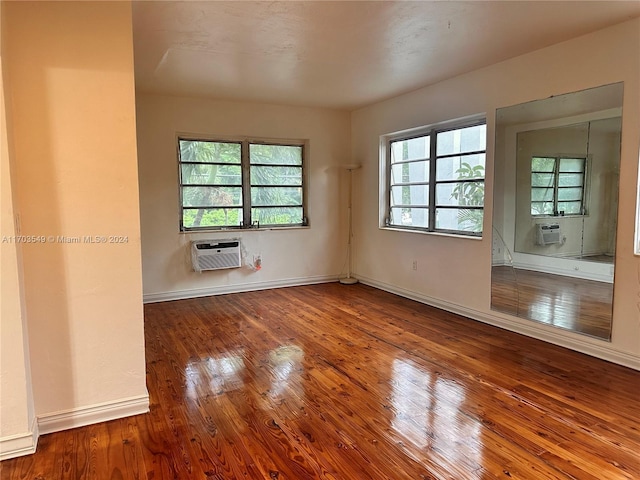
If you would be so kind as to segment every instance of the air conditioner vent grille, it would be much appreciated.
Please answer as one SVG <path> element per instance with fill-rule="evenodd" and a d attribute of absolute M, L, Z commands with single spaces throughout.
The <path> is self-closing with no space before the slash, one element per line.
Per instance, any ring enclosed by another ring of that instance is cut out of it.
<path fill-rule="evenodd" d="M 239 268 L 241 264 L 240 244 L 239 240 L 233 239 L 227 240 L 201 240 L 192 242 L 192 258 L 193 268 L 196 272 L 234 268 Z"/>

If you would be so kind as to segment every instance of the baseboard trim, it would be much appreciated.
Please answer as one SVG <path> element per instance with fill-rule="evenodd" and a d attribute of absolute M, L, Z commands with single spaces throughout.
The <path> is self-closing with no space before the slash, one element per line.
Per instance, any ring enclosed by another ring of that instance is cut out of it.
<path fill-rule="evenodd" d="M 302 277 L 289 279 L 248 283 L 193 289 L 146 294 L 143 295 L 143 304 L 152 303 L 218 295 L 262 290 L 316 284 L 334 282 L 338 281 L 338 275 L 327 275 L 323 276 Z"/>
<path fill-rule="evenodd" d="M 568 277 L 601 282 L 608 283 L 613 283 L 613 274 L 603 274 L 592 272 L 568 270 L 564 268 L 559 268 L 546 265 L 531 264 L 524 262 L 515 262 L 514 260 L 513 265 L 514 268 L 564 276 Z"/>
<path fill-rule="evenodd" d="M 38 416 L 38 428 L 40 434 L 46 434 L 69 429 L 145 413 L 149 411 L 149 395 L 142 395 L 133 397 L 62 411 Z"/>
<path fill-rule="evenodd" d="M 39 435 L 37 420 L 34 418 L 31 426 L 30 431 L 23 433 L 0 438 L 0 461 L 2 461 L 18 457 L 35 453 L 37 447 L 37 443 Z"/>
<path fill-rule="evenodd" d="M 534 322 L 530 325 L 522 323 L 517 319 L 497 312 L 487 313 L 468 308 L 416 292 L 358 275 L 357 277 L 361 283 L 453 313 L 494 326 L 553 344 L 640 371 L 640 357 L 629 353 L 611 348 L 609 343 L 594 338 L 572 333 Z"/>

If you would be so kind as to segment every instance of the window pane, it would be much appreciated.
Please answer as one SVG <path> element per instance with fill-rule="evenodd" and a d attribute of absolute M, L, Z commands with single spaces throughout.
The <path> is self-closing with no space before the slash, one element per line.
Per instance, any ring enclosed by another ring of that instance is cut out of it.
<path fill-rule="evenodd" d="M 564 215 L 581 214 L 581 204 L 580 200 L 575 202 L 558 202 L 558 212 L 564 212 Z"/>
<path fill-rule="evenodd" d="M 436 169 L 436 176 L 437 180 L 481 179 L 485 177 L 485 154 L 478 154 L 476 155 L 467 155 L 455 157 L 442 158 L 437 160 Z"/>
<path fill-rule="evenodd" d="M 257 221 L 262 225 L 285 225 L 289 224 L 298 225 L 303 223 L 303 212 L 302 207 L 282 207 L 272 208 L 262 207 L 260 208 L 252 208 L 252 221 Z"/>
<path fill-rule="evenodd" d="M 261 166 L 251 166 L 251 185 L 302 185 L 302 167 L 292 166 L 279 167 Z"/>
<path fill-rule="evenodd" d="M 430 154 L 430 136 L 425 136 L 404 140 L 390 142 L 391 146 L 391 163 L 417 159 L 429 158 Z"/>
<path fill-rule="evenodd" d="M 437 134 L 437 156 L 485 150 L 486 148 L 486 124 L 442 132 Z"/>
<path fill-rule="evenodd" d="M 553 202 L 531 202 L 531 215 L 553 215 L 554 213 L 553 206 Z"/>
<path fill-rule="evenodd" d="M 531 170 L 534 172 L 555 172 L 555 164 L 556 160 L 555 158 L 541 157 L 532 157 L 532 163 Z"/>
<path fill-rule="evenodd" d="M 582 197 L 582 188 L 559 188 L 558 191 L 558 201 L 581 201 Z"/>
<path fill-rule="evenodd" d="M 410 207 L 412 208 L 395 208 L 391 208 L 391 216 L 390 221 L 391 225 L 408 226 L 426 228 L 428 227 L 428 209 L 424 208 Z"/>
<path fill-rule="evenodd" d="M 449 183 L 436 185 L 436 205 L 469 206 L 483 206 L 484 198 L 484 182 L 467 182 L 463 183 Z"/>
<path fill-rule="evenodd" d="M 288 146 L 276 145 L 250 144 L 249 148 L 250 152 L 250 163 L 266 164 L 295 165 L 302 166 L 302 146 Z"/>
<path fill-rule="evenodd" d="M 223 163 L 235 163 L 239 164 L 241 161 L 241 145 L 238 143 L 229 143 L 194 140 L 179 140 L 180 158 L 180 162 L 200 162 Z"/>
<path fill-rule="evenodd" d="M 585 160 L 583 159 L 579 159 L 561 158 L 560 161 L 559 172 L 584 172 Z"/>
<path fill-rule="evenodd" d="M 428 185 L 414 185 L 412 186 L 395 186 L 391 188 L 391 206 L 398 205 L 429 205 L 429 189 Z"/>
<path fill-rule="evenodd" d="M 451 230 L 480 233 L 482 232 L 483 214 L 483 209 L 465 209 L 449 208 L 447 209 L 436 209 L 436 229 Z"/>
<path fill-rule="evenodd" d="M 251 202 L 252 206 L 272 206 L 295 205 L 302 205 L 302 187 L 251 187 Z"/>
<path fill-rule="evenodd" d="M 544 201 L 553 202 L 553 188 L 532 188 L 531 193 L 531 197 L 532 201 Z"/>
<path fill-rule="evenodd" d="M 554 174 L 540 173 L 532 173 L 531 180 L 531 185 L 534 187 L 543 187 L 552 188 L 554 185 Z"/>
<path fill-rule="evenodd" d="M 212 206 L 238 206 L 242 205 L 242 191 L 241 187 L 182 187 L 182 204 L 184 207 L 191 206 L 201 206 L 205 207 Z"/>
<path fill-rule="evenodd" d="M 558 177 L 558 183 L 560 187 L 568 186 L 583 187 L 583 180 L 584 176 L 579 173 L 560 173 Z"/>
<path fill-rule="evenodd" d="M 412 162 L 414 163 L 392 165 L 391 170 L 391 184 L 406 183 L 427 182 L 429 179 L 429 161 L 420 162 Z"/>
<path fill-rule="evenodd" d="M 181 164 L 182 184 L 211 184 L 234 185 L 241 185 L 241 165 L 222 165 L 200 164 Z"/>
<path fill-rule="evenodd" d="M 242 208 L 213 208 L 209 209 L 183 209 L 183 228 L 212 227 L 240 226 L 242 222 Z"/>

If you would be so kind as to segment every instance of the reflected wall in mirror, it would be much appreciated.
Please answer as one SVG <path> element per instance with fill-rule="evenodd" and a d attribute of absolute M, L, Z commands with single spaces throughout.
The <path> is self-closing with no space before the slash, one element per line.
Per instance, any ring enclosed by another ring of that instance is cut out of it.
<path fill-rule="evenodd" d="M 496 134 L 491 309 L 607 340 L 611 334 L 613 287 L 617 218 L 623 84 L 619 83 L 499 109 L 496 116 Z"/>

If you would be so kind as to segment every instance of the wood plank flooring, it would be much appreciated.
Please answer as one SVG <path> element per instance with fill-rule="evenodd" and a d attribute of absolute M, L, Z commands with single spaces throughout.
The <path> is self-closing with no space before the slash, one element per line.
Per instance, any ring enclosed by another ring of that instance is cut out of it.
<path fill-rule="evenodd" d="M 152 410 L 147 414 L 43 436 L 35 455 L 0 463 L 2 480 L 29 479 L 395 479 L 569 479 L 604 480 L 640 478 L 640 372 L 625 368 L 463 318 L 362 285 L 325 284 L 146 305 L 147 378 Z"/>
<path fill-rule="evenodd" d="M 492 309 L 602 339 L 609 339 L 611 334 L 612 318 L 613 284 L 520 269 L 515 269 L 509 266 L 493 266 L 492 271 L 492 292 L 491 303 Z"/>

